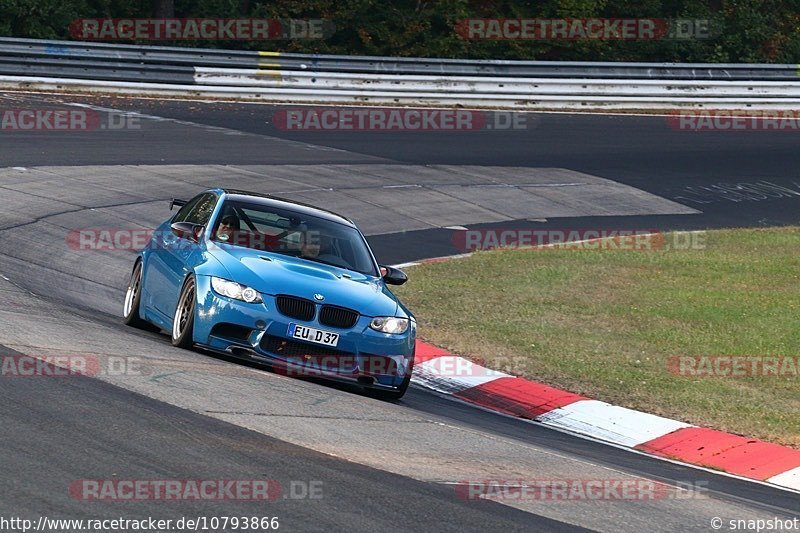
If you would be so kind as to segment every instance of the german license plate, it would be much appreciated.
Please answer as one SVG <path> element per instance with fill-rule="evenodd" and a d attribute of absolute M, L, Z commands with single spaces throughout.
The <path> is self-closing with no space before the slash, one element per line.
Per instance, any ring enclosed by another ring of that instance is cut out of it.
<path fill-rule="evenodd" d="M 339 334 L 305 326 L 296 324 L 290 324 L 289 326 L 288 335 L 293 338 L 305 341 L 333 347 L 337 346 L 339 338 Z"/>

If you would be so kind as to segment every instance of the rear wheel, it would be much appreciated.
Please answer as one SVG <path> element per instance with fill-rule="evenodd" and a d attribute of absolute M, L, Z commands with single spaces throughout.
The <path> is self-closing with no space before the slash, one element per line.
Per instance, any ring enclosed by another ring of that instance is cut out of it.
<path fill-rule="evenodd" d="M 173 321 L 173 325 L 171 339 L 173 345 L 182 348 L 191 348 L 193 344 L 193 328 L 195 309 L 195 300 L 196 284 L 193 276 L 189 276 L 184 285 L 179 297 Z"/>
<path fill-rule="evenodd" d="M 123 323 L 129 326 L 141 329 L 149 329 L 151 325 L 141 318 L 139 313 L 141 300 L 143 272 L 143 264 L 141 260 L 138 260 L 134 267 L 126 293 L 123 309 Z"/>

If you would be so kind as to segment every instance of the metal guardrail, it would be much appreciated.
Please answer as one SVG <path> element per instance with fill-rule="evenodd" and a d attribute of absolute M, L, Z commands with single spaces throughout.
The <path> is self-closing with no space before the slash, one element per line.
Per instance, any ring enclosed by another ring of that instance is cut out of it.
<path fill-rule="evenodd" d="M 206 96 L 281 101 L 373 103 L 411 105 L 460 105 L 526 108 L 625 107 L 671 107 L 677 105 L 728 107 L 800 107 L 800 78 L 797 65 L 735 64 L 606 63 L 400 58 L 289 54 L 282 53 L 5 38 L 0 38 L 0 86 L 4 87 L 160 94 Z"/>

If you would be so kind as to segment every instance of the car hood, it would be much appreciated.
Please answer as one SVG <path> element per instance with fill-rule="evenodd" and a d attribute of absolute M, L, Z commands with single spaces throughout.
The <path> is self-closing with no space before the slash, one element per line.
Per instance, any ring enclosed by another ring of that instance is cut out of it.
<path fill-rule="evenodd" d="M 366 316 L 406 316 L 393 295 L 379 278 L 369 277 L 359 273 L 284 255 L 235 247 L 217 247 L 211 253 L 225 268 L 229 273 L 228 279 L 253 288 L 262 293 L 270 295 L 287 294 L 315 301 L 314 294 L 320 294 L 325 297 L 321 303 L 351 308 Z"/>

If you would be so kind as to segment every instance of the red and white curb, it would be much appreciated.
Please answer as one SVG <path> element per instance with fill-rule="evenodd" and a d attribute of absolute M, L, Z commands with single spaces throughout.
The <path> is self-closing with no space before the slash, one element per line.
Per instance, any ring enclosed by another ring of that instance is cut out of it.
<path fill-rule="evenodd" d="M 609 404 L 487 368 L 418 340 L 416 348 L 416 361 L 412 382 L 426 388 L 493 411 L 534 421 L 550 427 L 589 437 L 642 452 L 800 491 L 800 450 L 700 427 L 674 420 Z"/>

